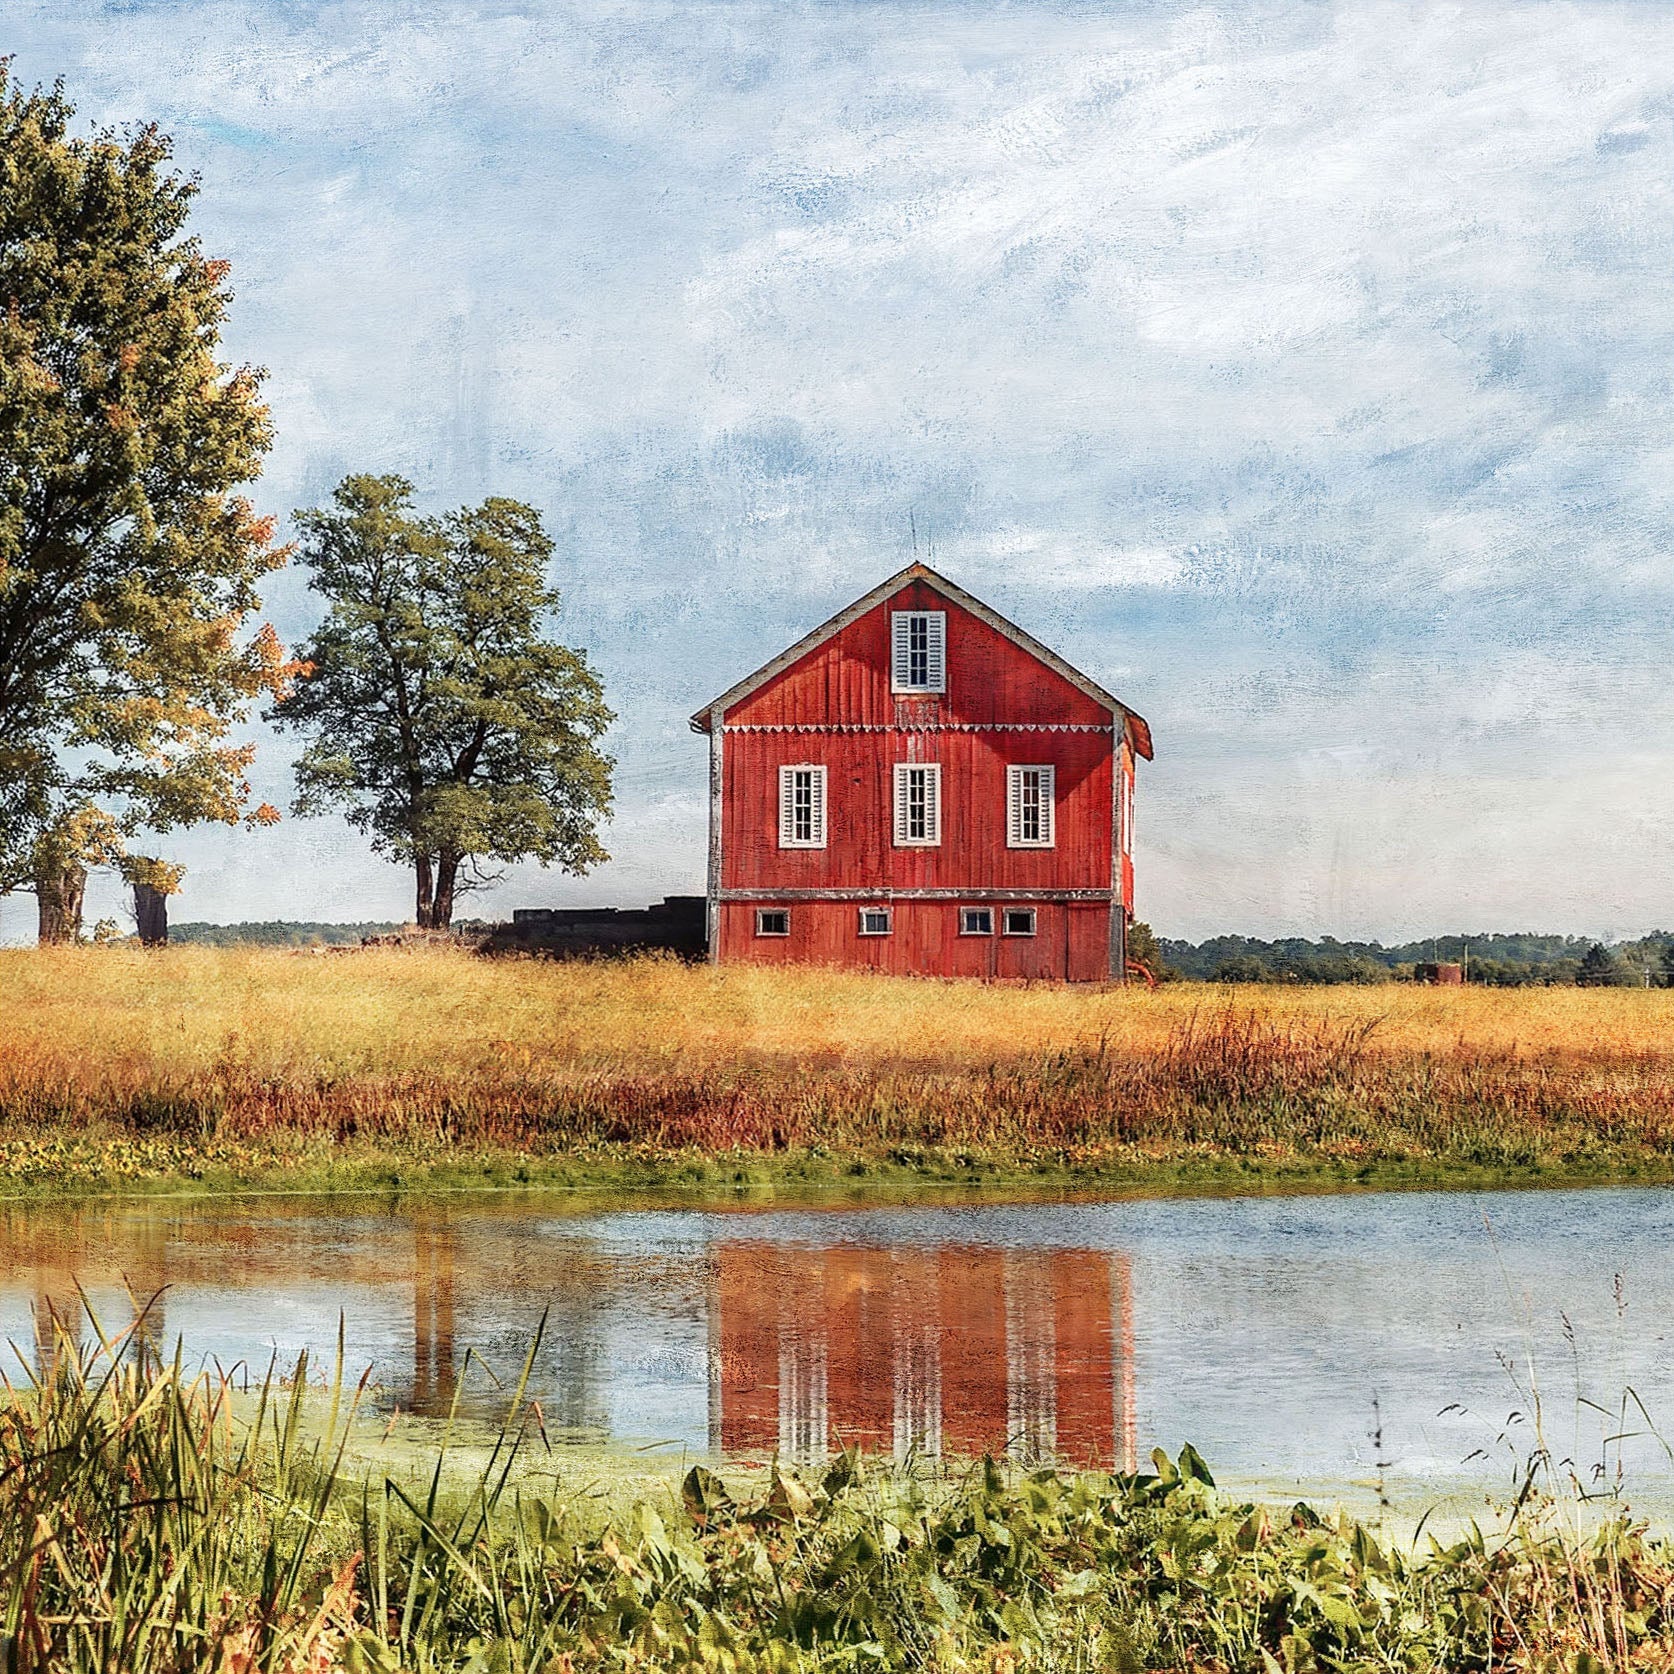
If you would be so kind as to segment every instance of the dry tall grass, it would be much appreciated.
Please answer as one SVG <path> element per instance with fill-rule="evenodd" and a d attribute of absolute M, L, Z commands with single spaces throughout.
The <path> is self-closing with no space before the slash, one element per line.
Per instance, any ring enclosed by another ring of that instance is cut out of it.
<path fill-rule="evenodd" d="M 1103 1167 L 1220 1156 L 1267 1161 L 1323 1158 L 1337 1168 L 1429 1162 L 1456 1169 L 1674 1173 L 1674 993 L 1612 990 L 1254 989 L 1098 990 L 899 980 L 836 972 L 696 969 L 657 959 L 610 965 L 498 962 L 449 953 L 381 950 L 317 957 L 262 951 L 176 949 L 157 955 L 104 949 L 0 953 L 0 1173 L 28 1173 L 32 1144 L 96 1128 L 145 1147 L 307 1140 L 314 1148 L 373 1143 L 459 1154 L 485 1148 L 548 1154 L 600 1147 L 910 1155 L 925 1148 Z"/>

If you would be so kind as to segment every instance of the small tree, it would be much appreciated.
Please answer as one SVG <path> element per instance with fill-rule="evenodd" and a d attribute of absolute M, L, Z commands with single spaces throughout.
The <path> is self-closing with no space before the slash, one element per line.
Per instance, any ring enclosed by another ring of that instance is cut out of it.
<path fill-rule="evenodd" d="M 353 476 L 338 485 L 331 507 L 300 512 L 301 559 L 312 571 L 310 587 L 329 601 L 328 615 L 300 655 L 304 673 L 272 717 L 311 736 L 298 765 L 298 814 L 341 808 L 377 851 L 413 868 L 418 926 L 448 928 L 458 895 L 492 879 L 484 864 L 532 859 L 578 873 L 607 858 L 596 827 L 610 809 L 612 760 L 597 747 L 613 716 L 585 656 L 547 637 L 560 598 L 543 579 L 553 549 L 532 507 L 496 498 L 438 521 L 412 512 L 413 485 L 395 476 Z"/>
<path fill-rule="evenodd" d="M 1126 955 L 1128 959 L 1144 966 L 1158 982 L 1171 980 L 1178 974 L 1166 965 L 1160 944 L 1148 923 L 1135 920 L 1128 925 L 1126 944 Z"/>
<path fill-rule="evenodd" d="M 1599 943 L 1594 942 L 1583 956 L 1575 979 L 1577 986 L 1621 986 L 1631 983 L 1632 979 L 1615 955 Z"/>
<path fill-rule="evenodd" d="M 167 899 L 178 892 L 185 875 L 185 867 L 153 857 L 128 855 L 121 864 L 122 877 L 132 890 L 137 933 L 143 947 L 165 946 L 168 939 Z"/>
<path fill-rule="evenodd" d="M 21 91 L 0 61 L 0 891 L 34 889 L 43 942 L 77 939 L 87 866 L 118 859 L 125 835 L 200 821 L 278 818 L 265 806 L 248 815 L 250 750 L 228 734 L 257 693 L 282 689 L 286 665 L 271 629 L 243 638 L 260 577 L 284 560 L 271 528 L 234 489 L 256 475 L 271 437 L 256 370 L 225 366 L 216 356 L 229 298 L 226 263 L 207 259 L 184 228 L 196 185 L 169 171 L 170 143 L 153 128 L 72 136 L 74 110 L 61 89 Z"/>

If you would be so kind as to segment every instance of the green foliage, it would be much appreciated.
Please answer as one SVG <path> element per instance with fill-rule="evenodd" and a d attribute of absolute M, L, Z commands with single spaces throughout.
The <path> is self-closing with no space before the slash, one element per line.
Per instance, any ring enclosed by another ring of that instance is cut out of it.
<path fill-rule="evenodd" d="M 1134 920 L 1128 927 L 1126 945 L 1127 959 L 1143 964 L 1157 981 L 1174 980 L 1178 974 L 1166 962 L 1162 947 L 1148 923 Z"/>
<path fill-rule="evenodd" d="M 1375 942 L 1340 942 L 1333 938 L 1263 940 L 1239 936 L 1219 936 L 1196 944 L 1164 938 L 1159 944 L 1171 967 L 1186 978 L 1230 983 L 1269 982 L 1308 985 L 1365 984 L 1412 980 L 1414 965 L 1427 962 L 1459 963 L 1466 966 L 1470 983 L 1483 986 L 1569 985 L 1577 982 L 1589 945 L 1584 938 L 1519 933 L 1440 937 L 1390 946 Z M 1624 971 L 1611 964 L 1608 985 L 1635 984 L 1647 969 L 1661 973 L 1673 937 L 1658 931 L 1640 941 L 1622 944 L 1614 951 Z"/>
<path fill-rule="evenodd" d="M 249 750 L 228 735 L 256 693 L 281 689 L 287 669 L 270 629 L 241 641 L 261 576 L 283 560 L 269 522 L 232 490 L 255 476 L 272 437 L 255 370 L 225 366 L 216 356 L 229 298 L 226 263 L 208 259 L 184 229 L 196 185 L 169 171 L 170 143 L 153 128 L 77 137 L 63 90 L 24 92 L 0 65 L 0 890 L 18 887 L 57 863 L 70 819 L 105 810 L 122 833 L 247 816 Z"/>
<path fill-rule="evenodd" d="M 346 1464 L 356 1405 L 339 1374 L 311 1395 L 305 1360 L 285 1390 L 271 1376 L 243 1410 L 226 1382 L 161 1366 L 136 1338 L 82 1356 L 60 1335 L 51 1370 L 0 1409 L 0 1646 L 10 1670 L 179 1674 L 192 1670 L 518 1671 L 713 1669 L 738 1674 L 867 1669 L 1340 1671 L 1652 1666 L 1673 1623 L 1667 1549 L 1619 1513 L 1576 1535 L 1520 1509 L 1501 1531 L 1406 1551 L 1346 1516 L 1276 1510 L 1223 1495 L 1196 1450 L 1153 1454 L 1150 1471 L 1105 1476 L 1019 1470 L 987 1459 L 946 1471 L 880 1466 L 848 1452 L 811 1477 L 774 1463 L 748 1492 L 694 1466 L 679 1495 L 602 1512 L 526 1459 L 538 1423 L 515 1391 L 506 1427 L 485 1446 L 445 1444 L 419 1486 Z"/>
<path fill-rule="evenodd" d="M 177 944 L 223 947 L 247 946 L 298 947 L 321 945 L 358 945 L 364 937 L 387 934 L 400 929 L 400 925 L 390 921 L 370 921 L 351 923 L 321 923 L 305 921 L 273 921 L 243 922 L 224 925 L 193 921 L 170 927 L 170 940 Z"/>
<path fill-rule="evenodd" d="M 531 859 L 577 873 L 606 858 L 596 828 L 611 806 L 611 761 L 597 746 L 613 717 L 585 657 L 545 636 L 559 597 L 543 580 L 553 549 L 533 508 L 497 498 L 437 521 L 412 512 L 412 485 L 397 477 L 354 476 L 338 485 L 332 508 L 298 513 L 311 588 L 329 601 L 329 613 L 303 652 L 304 675 L 273 717 L 310 735 L 298 766 L 299 814 L 341 808 L 376 850 L 415 868 L 418 925 L 443 928 L 451 922 L 455 893 L 482 881 L 477 864 Z"/>
<path fill-rule="evenodd" d="M 1577 986 L 1631 986 L 1636 982 L 1633 973 L 1626 968 L 1615 954 L 1598 943 L 1593 943 L 1581 960 L 1575 979 Z"/>

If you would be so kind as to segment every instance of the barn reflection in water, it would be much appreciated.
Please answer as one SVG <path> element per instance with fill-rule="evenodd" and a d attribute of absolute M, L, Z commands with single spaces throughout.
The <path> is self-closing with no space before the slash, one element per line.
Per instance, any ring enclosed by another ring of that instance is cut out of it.
<path fill-rule="evenodd" d="M 715 1248 L 711 1370 L 711 1448 L 726 1455 L 778 1452 L 789 1458 L 813 1461 L 844 1445 L 907 1456 L 1007 1451 L 1023 1459 L 1132 1470 L 1134 1459 L 1131 1290 L 1125 1259 L 1086 1250 L 1001 1250 L 979 1247 L 821 1248 L 739 1241 Z"/>

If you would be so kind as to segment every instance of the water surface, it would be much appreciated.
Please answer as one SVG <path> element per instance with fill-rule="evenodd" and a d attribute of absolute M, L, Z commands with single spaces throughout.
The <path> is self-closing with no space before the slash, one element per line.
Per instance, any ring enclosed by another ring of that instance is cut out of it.
<path fill-rule="evenodd" d="M 954 1454 L 1008 1445 L 1019 1454 L 1112 1466 L 1191 1440 L 1224 1478 L 1273 1493 L 1363 1491 L 1381 1475 L 1397 1498 L 1500 1490 L 1533 1442 L 1536 1393 L 1549 1446 L 1590 1469 L 1627 1391 L 1674 1426 L 1674 1193 L 1660 1189 L 1580 1191 L 822 1208 L 653 1208 L 553 1194 L 414 1202 L 354 1198 L 16 1208 L 0 1215 L 0 1333 L 25 1360 L 46 1352 L 48 1311 L 75 1317 L 77 1280 L 108 1327 L 132 1317 L 127 1296 L 153 1297 L 152 1334 L 226 1366 L 331 1360 L 342 1316 L 352 1373 L 370 1365 L 383 1406 L 423 1414 L 496 1411 L 543 1313 L 547 1321 L 531 1384 L 551 1432 L 586 1446 L 663 1444 L 695 1455 L 816 1457 L 846 1439 L 887 1451 Z M 1663 1499 L 1668 1459 L 1637 1413 L 1624 1453 L 1643 1498 Z"/>

